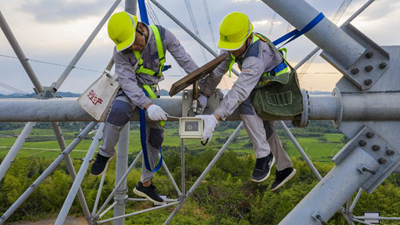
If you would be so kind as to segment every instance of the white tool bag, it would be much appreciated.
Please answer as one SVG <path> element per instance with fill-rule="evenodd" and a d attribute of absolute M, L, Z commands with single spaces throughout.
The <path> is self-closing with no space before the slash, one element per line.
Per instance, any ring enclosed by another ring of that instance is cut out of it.
<path fill-rule="evenodd" d="M 80 106 L 90 115 L 97 121 L 105 121 L 112 103 L 120 87 L 118 82 L 109 74 L 107 69 L 103 73 L 94 83 L 90 85 L 82 95 L 77 100 Z"/>

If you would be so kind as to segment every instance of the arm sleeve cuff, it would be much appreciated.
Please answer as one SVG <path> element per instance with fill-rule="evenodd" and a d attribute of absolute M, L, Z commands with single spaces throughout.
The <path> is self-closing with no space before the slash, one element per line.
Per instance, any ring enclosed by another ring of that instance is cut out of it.
<path fill-rule="evenodd" d="M 221 119 L 222 120 L 224 120 L 230 115 L 229 112 L 221 107 L 218 107 L 214 112 L 214 114 L 218 115 Z"/>

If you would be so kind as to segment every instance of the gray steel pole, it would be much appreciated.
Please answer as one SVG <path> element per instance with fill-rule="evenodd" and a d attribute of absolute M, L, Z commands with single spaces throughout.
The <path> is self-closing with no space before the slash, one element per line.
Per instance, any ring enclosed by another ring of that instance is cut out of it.
<path fill-rule="evenodd" d="M 126 0 L 125 3 L 125 11 L 133 15 L 136 15 L 137 11 L 137 0 Z"/>
<path fill-rule="evenodd" d="M 305 153 L 300 145 L 295 138 L 286 125 L 283 121 L 279 121 L 279 122 L 281 126 L 289 137 L 302 156 L 303 158 L 311 169 L 315 176 L 320 180 L 322 180 L 322 177 L 311 161 L 308 157 L 306 153 Z"/>
<path fill-rule="evenodd" d="M 163 161 L 163 166 L 165 170 L 167 175 L 171 181 L 178 194 L 179 197 L 180 195 L 181 197 L 182 193 L 179 189 L 179 188 L 170 172 L 164 160 Z"/>
<path fill-rule="evenodd" d="M 73 183 L 69 193 L 58 216 L 56 221 L 55 224 L 60 225 L 64 223 L 70 209 L 80 186 L 82 182 L 87 170 L 89 166 L 89 164 L 93 157 L 94 153 L 97 148 L 99 141 L 102 138 L 103 134 L 104 124 L 103 122 L 100 126 L 92 143 L 80 168 L 76 178 Z"/>
<path fill-rule="evenodd" d="M 89 46 L 96 36 L 108 19 L 115 9 L 119 4 L 122 0 L 116 0 L 109 10 L 97 26 L 89 37 L 69 64 L 57 81 L 52 84 L 51 87 L 52 87 L 57 91 L 70 73 Z"/>
<path fill-rule="evenodd" d="M 21 148 L 25 142 L 26 139 L 29 135 L 36 124 L 35 122 L 28 122 L 25 126 L 21 133 L 11 148 L 6 156 L 3 160 L 0 166 L 0 182 L 10 166 L 13 162 L 16 156 Z"/>
<path fill-rule="evenodd" d="M 184 143 L 184 139 L 181 138 L 181 187 L 182 193 L 183 195 L 182 194 L 183 198 L 186 194 L 185 185 L 185 154 Z"/>
<path fill-rule="evenodd" d="M 38 185 L 46 179 L 59 165 L 64 159 L 66 155 L 68 155 L 85 137 L 94 127 L 96 124 L 96 122 L 92 122 L 87 126 L 61 154 L 53 161 L 50 165 L 32 184 L 14 203 L 0 218 L 0 224 L 3 224 L 12 214 L 29 196 L 38 186 Z"/>
<path fill-rule="evenodd" d="M 50 123 L 52 124 L 55 134 L 57 140 L 60 147 L 62 153 L 66 148 L 66 144 L 60 127 L 58 123 L 54 122 Z M 78 193 L 78 197 L 86 219 L 88 221 L 90 221 L 90 212 L 86 201 L 83 193 L 82 188 L 79 188 Z M 71 177 L 72 181 L 74 181 L 76 177 L 76 173 L 70 156 L 69 154 L 64 158 L 69 173 Z"/>
<path fill-rule="evenodd" d="M 116 186 L 122 179 L 122 182 L 117 189 L 114 197 L 116 204 L 114 208 L 114 218 L 125 214 L 125 204 L 128 198 L 127 193 L 128 192 L 127 187 L 127 181 L 123 176 L 127 170 L 128 166 L 128 157 L 129 143 L 130 125 L 129 121 L 125 126 L 120 133 L 120 137 L 118 143 L 117 155 L 116 168 L 116 177 L 115 182 Z M 124 218 L 121 218 L 114 221 L 114 225 L 124 225 Z"/>
<path fill-rule="evenodd" d="M 340 29 L 326 17 L 305 34 L 305 35 L 318 46 L 325 51 L 343 65 L 347 69 L 365 52 L 365 48 Z M 313 20 L 319 13 L 313 7 L 303 0 L 288 0 L 284 1 L 276 0 L 262 0 L 265 3 L 295 27 L 300 30 Z"/>
<path fill-rule="evenodd" d="M 241 122 L 222 147 L 218 152 L 213 159 L 206 168 L 187 193 L 186 192 L 185 198 L 181 199 L 180 203 L 179 204 L 170 215 L 166 221 L 165 221 L 164 225 L 168 224 L 173 218 L 183 205 L 188 199 L 197 187 L 199 186 L 206 176 L 211 168 L 212 168 L 222 155 L 229 145 L 233 140 L 239 132 L 240 130 L 243 126 L 243 122 Z"/>
<path fill-rule="evenodd" d="M 160 4 L 155 0 L 149 0 L 155 5 L 171 19 L 179 26 L 185 31 L 194 39 L 201 45 L 210 53 L 216 57 L 219 56 L 216 52 L 215 52 L 195 34 L 182 23 L 168 11 Z M 240 73 L 234 69 L 232 67 L 232 72 L 238 76 L 239 76 Z"/>
<path fill-rule="evenodd" d="M 101 178 L 100 183 L 96 197 L 96 198 L 93 208 L 92 214 L 92 218 L 94 218 L 97 212 L 96 210 L 97 210 L 98 205 L 101 195 L 102 189 L 104 182 L 106 174 L 108 167 L 109 163 L 108 165 L 107 163 Z"/>
<path fill-rule="evenodd" d="M 100 214 L 101 214 L 109 202 L 112 198 L 112 197 L 116 192 L 120 185 L 123 183 L 130 172 L 134 167 L 139 159 L 142 155 L 142 151 L 141 150 L 134 160 L 128 169 L 123 176 L 116 185 L 112 192 L 111 192 L 109 196 L 105 201 L 94 217 L 96 219 L 98 219 Z"/>
<path fill-rule="evenodd" d="M 371 170 L 375 171 L 379 166 L 378 162 L 362 149 L 356 147 L 341 163 L 333 168 L 311 191 L 279 224 L 282 225 L 317 225 L 324 224 L 332 217 L 334 213 L 338 211 L 347 200 L 351 198 L 352 194 L 360 188 L 372 175 L 371 173 L 362 173 L 358 170 L 366 166 Z"/>
<path fill-rule="evenodd" d="M 43 88 L 35 73 L 32 68 L 25 55 L 17 41 L 1 12 L 0 10 L 0 26 L 13 49 L 25 70 L 26 71 L 34 86 L 38 92 L 39 93 L 43 92 Z"/>

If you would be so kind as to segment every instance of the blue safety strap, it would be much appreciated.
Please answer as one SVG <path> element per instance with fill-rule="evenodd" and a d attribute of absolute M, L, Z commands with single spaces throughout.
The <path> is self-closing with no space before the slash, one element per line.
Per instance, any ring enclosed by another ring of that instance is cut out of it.
<path fill-rule="evenodd" d="M 296 29 L 281 37 L 273 42 L 272 43 L 276 46 L 290 38 L 292 38 L 286 42 L 281 46 L 278 48 L 280 48 L 285 45 L 297 38 L 303 34 L 307 32 L 311 29 L 317 24 L 325 17 L 323 13 L 321 12 L 308 24 L 302 29 L 300 31 Z"/>
<path fill-rule="evenodd" d="M 140 134 L 142 149 L 144 157 L 143 156 L 144 160 L 146 169 L 152 172 L 157 172 L 161 167 L 163 159 L 162 156 L 162 151 L 161 146 L 159 150 L 160 154 L 160 160 L 158 164 L 154 170 L 152 170 L 149 162 L 148 159 L 147 147 L 146 142 L 146 117 L 144 109 L 140 109 Z M 138 3 L 141 17 L 141 21 L 149 25 L 149 22 L 145 5 L 144 0 L 138 0 Z M 146 95 L 147 96 L 148 96 L 147 92 L 144 91 Z"/>
<path fill-rule="evenodd" d="M 161 168 L 163 159 L 162 154 L 162 149 L 161 146 L 159 150 L 160 154 L 160 159 L 158 164 L 155 169 L 152 170 L 150 164 L 148 160 L 148 156 L 146 140 L 146 119 L 145 110 L 141 109 L 140 110 L 140 133 L 141 143 L 144 157 L 145 166 L 147 169 L 148 170 L 152 172 L 156 172 Z M 147 97 L 147 92 L 144 91 Z"/>

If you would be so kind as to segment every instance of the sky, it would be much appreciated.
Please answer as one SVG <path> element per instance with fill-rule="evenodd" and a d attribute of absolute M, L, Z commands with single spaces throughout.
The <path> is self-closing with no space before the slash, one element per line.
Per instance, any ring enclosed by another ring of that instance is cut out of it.
<path fill-rule="evenodd" d="M 2 13 L 43 86 L 49 86 L 60 77 L 65 68 L 59 65 L 68 65 L 75 55 L 114 2 L 109 0 L 0 0 L 0 9 Z M 201 39 L 217 52 L 216 43 L 218 39 L 218 29 L 221 21 L 226 14 L 235 11 L 239 11 L 247 14 L 254 25 L 254 31 L 261 33 L 274 40 L 285 34 L 288 29 L 294 29 L 278 14 L 270 27 L 274 13 L 265 3 L 259 0 L 189 0 Z M 379 45 L 400 45 L 400 1 L 394 0 L 377 0 L 351 23 L 358 29 Z M 81 93 L 100 76 L 111 57 L 114 44 L 108 37 L 105 25 L 77 64 L 75 68 L 60 87 L 59 91 Z M 33 85 L 19 61 L 4 34 L 0 31 L 0 83 L 7 85 L 28 93 L 33 93 Z M 302 88 L 313 91 L 332 91 L 336 83 L 342 76 L 339 72 L 317 55 L 306 71 L 300 67 L 300 83 Z M 199 44 L 153 4 L 149 3 L 161 25 L 172 31 L 199 66 L 203 65 L 214 57 L 207 52 L 204 58 Z M 317 46 L 303 36 L 285 46 L 288 48 L 288 61 L 294 66 Z M 177 18 L 193 32 L 193 26 L 184 0 L 158 0 L 158 2 Z M 306 0 L 309 4 L 332 20 L 341 5 L 343 0 Z M 166 79 L 159 84 L 161 88 L 169 90 L 171 85 L 186 74 L 179 67 L 171 55 L 167 54 L 167 64 L 171 64 L 172 68 L 164 73 Z M 350 3 L 339 22 L 340 25 L 368 0 L 345 0 Z M 236 80 L 234 74 L 231 79 L 225 75 L 219 87 L 223 89 L 229 89 Z M 0 85 L 0 93 L 8 94 L 13 92 Z M 123 11 L 125 4 L 123 0 L 115 12 Z M 207 18 L 204 3 L 208 5 L 210 24 Z"/>

